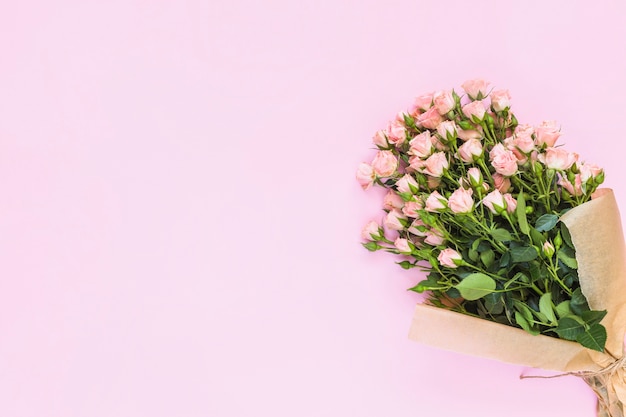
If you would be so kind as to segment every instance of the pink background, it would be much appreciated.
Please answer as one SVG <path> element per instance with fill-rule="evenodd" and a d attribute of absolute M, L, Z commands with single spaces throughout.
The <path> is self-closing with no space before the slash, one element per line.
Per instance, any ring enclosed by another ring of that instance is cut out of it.
<path fill-rule="evenodd" d="M 361 226 L 369 219 L 380 218 L 380 192 L 362 193 L 353 176 L 358 163 L 372 158 L 370 136 L 417 94 L 460 85 L 466 78 L 483 77 L 512 92 L 514 109 L 524 123 L 556 118 L 563 125 L 563 141 L 587 160 L 602 165 L 622 207 L 626 207 L 622 147 L 626 89 L 626 31 L 623 1 L 386 1 L 189 0 L 33 1 L 3 2 L 0 27 L 0 415 L 9 417 L 332 416 L 594 416 L 595 399 L 583 383 L 572 376 L 555 380 L 518 380 L 525 368 L 444 352 L 408 341 L 407 334 L 417 295 L 406 291 L 421 275 L 400 270 L 389 255 L 369 253 L 359 246 Z"/>

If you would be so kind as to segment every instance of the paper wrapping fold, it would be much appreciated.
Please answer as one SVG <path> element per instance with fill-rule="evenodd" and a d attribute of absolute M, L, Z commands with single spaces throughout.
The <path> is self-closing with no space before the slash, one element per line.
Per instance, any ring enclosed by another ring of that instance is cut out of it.
<path fill-rule="evenodd" d="M 564 372 L 599 371 L 623 356 L 623 342 L 626 325 L 626 262 L 624 240 L 619 211 L 611 189 L 599 189 L 592 200 L 569 211 L 561 219 L 569 228 L 576 251 L 581 289 L 593 310 L 607 310 L 607 315 L 601 322 L 607 329 L 606 354 L 590 350 L 576 343 L 541 335 L 533 336 L 520 329 L 426 305 L 418 304 L 412 322 L 409 335 L 410 339 L 439 348 L 477 356 L 490 358 L 509 363 Z M 626 405 L 626 372 L 620 367 L 617 372 L 611 374 L 607 385 L 608 395 Z M 622 414 L 598 414 L 607 416 L 624 415 L 623 405 L 619 404 Z"/>

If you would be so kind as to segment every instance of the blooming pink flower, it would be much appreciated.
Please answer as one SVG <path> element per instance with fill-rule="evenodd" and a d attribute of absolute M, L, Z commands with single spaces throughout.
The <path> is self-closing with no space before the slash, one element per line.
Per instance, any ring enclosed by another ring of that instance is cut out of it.
<path fill-rule="evenodd" d="M 422 126 L 428 129 L 436 129 L 439 124 L 444 120 L 443 118 L 436 109 L 437 108 L 432 107 L 424 113 L 418 116 L 418 123 Z"/>
<path fill-rule="evenodd" d="M 487 96 L 488 82 L 481 79 L 475 79 L 473 80 L 469 80 L 463 83 L 462 86 L 463 90 L 474 100 L 478 99 L 479 100 Z"/>
<path fill-rule="evenodd" d="M 463 162 L 470 163 L 476 160 L 483 154 L 483 150 L 482 145 L 480 141 L 476 139 L 469 139 L 458 148 L 458 156 Z"/>
<path fill-rule="evenodd" d="M 503 195 L 503 196 L 506 203 L 506 209 L 508 213 L 512 213 L 515 212 L 517 205 L 517 200 L 509 193 L 507 193 Z"/>
<path fill-rule="evenodd" d="M 494 146 L 490 152 L 490 160 L 492 165 L 495 169 L 497 173 L 508 177 L 514 175 L 517 171 L 517 158 L 513 152 L 505 148 L 503 144 L 499 143 Z"/>
<path fill-rule="evenodd" d="M 373 142 L 377 147 L 382 148 L 387 148 L 389 145 L 386 135 L 386 133 L 384 130 L 380 130 L 378 131 L 377 131 L 373 138 Z"/>
<path fill-rule="evenodd" d="M 474 202 L 472 196 L 474 190 L 470 189 L 459 188 L 453 192 L 449 198 L 448 201 L 449 208 L 455 213 L 468 213 L 472 211 L 474 206 Z"/>
<path fill-rule="evenodd" d="M 428 93 L 415 98 L 411 112 L 412 114 L 416 113 L 418 114 L 431 108 L 433 101 L 433 93 Z"/>
<path fill-rule="evenodd" d="M 530 135 L 515 135 L 510 142 L 512 146 L 525 154 L 528 154 L 534 150 L 535 150 L 535 143 Z M 514 150 L 510 148 L 510 146 L 509 149 Z"/>
<path fill-rule="evenodd" d="M 404 206 L 402 209 L 403 214 L 407 216 L 407 217 L 416 218 L 419 216 L 419 210 L 423 209 L 423 204 L 419 201 L 409 201 L 404 204 Z"/>
<path fill-rule="evenodd" d="M 492 178 L 493 178 L 496 189 L 502 193 L 506 193 L 510 188 L 511 186 L 511 182 L 509 178 L 503 176 L 503 175 L 496 173 L 497 174 L 493 174 Z"/>
<path fill-rule="evenodd" d="M 407 193 L 414 194 L 415 191 L 412 190 L 413 187 L 416 191 L 419 189 L 419 185 L 412 175 L 406 173 L 401 179 L 397 181 L 396 185 L 399 192 L 403 193 Z"/>
<path fill-rule="evenodd" d="M 407 217 L 403 215 L 404 214 L 397 210 L 391 210 L 385 217 L 383 221 L 384 224 L 387 229 L 396 230 L 403 230 L 405 226 L 404 227 L 403 221 L 407 221 Z"/>
<path fill-rule="evenodd" d="M 545 164 L 548 168 L 559 170 L 566 170 L 570 168 L 578 159 L 578 154 L 570 152 L 564 149 L 560 148 L 552 148 L 550 147 L 546 149 L 545 154 L 541 154 L 539 157 Z"/>
<path fill-rule="evenodd" d="M 471 120 L 475 122 L 482 121 L 485 115 L 486 111 L 484 105 L 481 101 L 474 101 L 462 107 L 462 111 L 465 116 Z"/>
<path fill-rule="evenodd" d="M 406 140 L 406 129 L 402 122 L 394 121 L 390 122 L 387 128 L 387 136 L 390 143 L 398 145 L 404 143 Z"/>
<path fill-rule="evenodd" d="M 408 152 L 410 155 L 414 155 L 420 158 L 426 158 L 432 153 L 433 149 L 433 143 L 431 137 L 430 131 L 427 130 L 417 135 L 409 142 L 410 148 Z"/>
<path fill-rule="evenodd" d="M 580 172 L 582 182 L 584 183 L 593 178 L 594 179 L 603 172 L 603 169 L 598 166 L 594 164 L 586 163 L 582 163 L 577 165 Z"/>
<path fill-rule="evenodd" d="M 426 159 L 424 169 L 423 167 L 423 172 L 428 175 L 435 177 L 441 177 L 446 169 L 450 166 L 449 165 L 445 152 L 436 152 Z"/>
<path fill-rule="evenodd" d="M 425 205 L 425 210 L 431 212 L 435 212 L 443 210 L 447 207 L 448 204 L 446 198 L 441 195 L 438 191 L 433 191 L 426 200 Z"/>
<path fill-rule="evenodd" d="M 425 165 L 425 160 L 423 160 L 416 156 L 411 156 L 409 159 L 409 167 L 413 170 L 421 173 Z"/>
<path fill-rule="evenodd" d="M 511 97 L 508 90 L 497 90 L 492 92 L 491 92 L 490 96 L 491 100 L 491 105 L 494 111 L 500 112 L 510 107 L 510 101 Z"/>
<path fill-rule="evenodd" d="M 507 205 L 503 195 L 496 189 L 485 196 L 482 201 L 483 205 L 487 207 L 492 213 L 496 214 L 500 214 L 506 209 Z"/>
<path fill-rule="evenodd" d="M 455 250 L 450 248 L 446 248 L 440 252 L 437 259 L 441 265 L 451 268 L 457 268 L 457 266 L 461 264 L 462 256 Z"/>
<path fill-rule="evenodd" d="M 432 228 L 426 232 L 426 236 L 424 242 L 432 246 L 438 246 L 444 243 L 445 239 L 444 241 L 443 235 L 439 230 Z"/>
<path fill-rule="evenodd" d="M 404 205 L 404 200 L 397 194 L 393 190 L 389 190 L 385 196 L 383 200 L 383 208 L 386 210 L 401 209 Z"/>
<path fill-rule="evenodd" d="M 375 179 L 375 173 L 371 165 L 364 163 L 360 163 L 357 170 L 356 174 L 356 178 L 359 183 L 364 190 L 369 189 L 372 185 Z"/>
<path fill-rule="evenodd" d="M 477 187 L 482 186 L 483 182 L 483 177 L 481 172 L 478 168 L 474 167 L 468 169 L 467 175 L 469 182 L 472 187 Z"/>
<path fill-rule="evenodd" d="M 374 221 L 370 221 L 363 227 L 361 235 L 364 240 L 378 240 L 381 238 L 380 227 L 378 223 Z"/>
<path fill-rule="evenodd" d="M 424 237 L 427 235 L 428 229 L 425 225 L 421 219 L 417 218 L 418 219 L 415 219 L 407 230 L 412 234 L 416 235 L 417 236 Z"/>
<path fill-rule="evenodd" d="M 542 122 L 540 126 L 535 129 L 536 140 L 537 146 L 541 146 L 544 144 L 548 147 L 553 147 L 561 133 L 556 121 L 552 120 Z"/>
<path fill-rule="evenodd" d="M 413 251 L 407 239 L 398 237 L 394 242 L 394 245 L 398 251 L 402 253 L 409 254 Z"/>
<path fill-rule="evenodd" d="M 456 139 L 458 127 L 453 121 L 444 121 L 438 125 L 437 130 L 438 134 L 440 135 L 443 140 Z"/>
<path fill-rule="evenodd" d="M 394 154 L 390 151 L 383 150 L 385 151 L 378 151 L 372 162 L 373 169 L 377 176 L 382 177 L 388 177 L 392 175 L 396 172 L 398 165 L 398 160 Z"/>
<path fill-rule="evenodd" d="M 517 125 L 514 132 L 515 136 L 526 136 L 531 137 L 534 133 L 534 127 L 528 124 L 520 124 L 518 125 Z"/>
<path fill-rule="evenodd" d="M 458 137 L 464 141 L 466 141 L 470 139 L 475 139 L 479 140 L 483 137 L 481 131 L 477 130 L 466 130 L 458 129 L 457 134 Z"/>
<path fill-rule="evenodd" d="M 568 191 L 571 195 L 576 196 L 580 196 L 583 194 L 581 173 L 575 175 L 574 180 L 574 185 L 565 177 L 560 177 L 558 184 Z"/>
<path fill-rule="evenodd" d="M 455 100 L 451 91 L 437 91 L 433 96 L 434 106 L 441 115 L 444 115 L 451 111 L 456 106 Z"/>

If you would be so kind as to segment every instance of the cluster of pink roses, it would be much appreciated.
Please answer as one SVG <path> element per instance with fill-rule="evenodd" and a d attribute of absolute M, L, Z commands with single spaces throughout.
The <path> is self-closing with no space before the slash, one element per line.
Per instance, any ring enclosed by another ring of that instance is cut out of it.
<path fill-rule="evenodd" d="M 576 198 L 585 195 L 602 182 L 603 172 L 598 166 L 580 161 L 577 154 L 555 146 L 560 134 L 559 126 L 553 121 L 546 121 L 535 127 L 525 124 L 519 124 L 510 109 L 510 93 L 506 90 L 490 90 L 488 83 L 482 80 L 470 80 L 461 85 L 466 94 L 460 97 L 453 89 L 419 96 L 407 112 L 400 112 L 386 127 L 375 134 L 372 140 L 378 149 L 371 163 L 360 163 L 355 177 L 364 190 L 375 184 L 390 189 L 383 201 L 383 208 L 387 213 L 382 226 L 375 222 L 368 223 L 363 230 L 363 239 L 381 243 L 388 242 L 385 230 L 399 232 L 392 251 L 402 254 L 414 253 L 416 248 L 425 244 L 441 248 L 437 258 L 442 265 L 455 269 L 462 260 L 461 254 L 443 244 L 451 238 L 446 222 L 455 223 L 454 215 L 464 215 L 477 222 L 484 222 L 486 208 L 490 216 L 511 216 L 518 202 L 511 192 L 525 192 L 539 187 L 549 206 L 549 199 Z M 547 193 L 549 182 L 558 185 L 557 196 Z M 438 213 L 438 217 L 427 216 L 427 213 Z"/>

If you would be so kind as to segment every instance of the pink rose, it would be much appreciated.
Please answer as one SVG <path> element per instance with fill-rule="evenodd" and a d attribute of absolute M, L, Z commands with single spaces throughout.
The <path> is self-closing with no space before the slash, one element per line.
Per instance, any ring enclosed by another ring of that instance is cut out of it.
<path fill-rule="evenodd" d="M 537 146 L 541 146 L 545 144 L 548 147 L 553 147 L 560 135 L 560 129 L 557 124 L 557 122 L 552 120 L 553 121 L 546 121 L 542 122 L 540 126 L 535 129 L 536 140 Z"/>
<path fill-rule="evenodd" d="M 594 164 L 584 163 L 576 164 L 580 172 L 582 182 L 585 183 L 590 179 L 594 179 L 603 173 L 603 169 L 598 166 Z"/>
<path fill-rule="evenodd" d="M 558 184 L 568 191 L 571 195 L 575 196 L 579 196 L 583 195 L 582 182 L 581 173 L 575 175 L 574 184 L 573 184 L 565 177 L 560 177 Z"/>
<path fill-rule="evenodd" d="M 477 187 L 482 186 L 483 182 L 483 177 L 481 172 L 478 168 L 474 167 L 468 169 L 467 175 L 469 182 L 472 187 Z"/>
<path fill-rule="evenodd" d="M 384 224 L 387 229 L 396 230 L 403 230 L 405 226 L 403 223 L 407 221 L 407 217 L 403 215 L 400 211 L 392 210 L 385 217 L 383 221 Z"/>
<path fill-rule="evenodd" d="M 444 241 L 443 235 L 439 230 L 432 228 L 426 232 L 426 236 L 424 242 L 432 246 L 438 246 L 443 244 L 445 240 Z"/>
<path fill-rule="evenodd" d="M 472 211 L 474 206 L 474 202 L 472 196 L 474 190 L 470 189 L 459 188 L 453 192 L 449 198 L 448 201 L 449 208 L 455 213 L 468 213 Z"/>
<path fill-rule="evenodd" d="M 416 97 L 414 101 L 411 113 L 416 113 L 418 114 L 431 108 L 433 101 L 433 93 L 429 93 Z"/>
<path fill-rule="evenodd" d="M 491 103 L 492 108 L 496 112 L 500 112 L 510 108 L 510 101 L 511 97 L 508 90 L 497 90 L 490 93 Z"/>
<path fill-rule="evenodd" d="M 417 135 L 409 142 L 410 148 L 408 152 L 410 155 L 414 155 L 420 158 L 425 158 L 432 154 L 433 148 L 433 143 L 431 137 L 430 131 L 427 130 Z"/>
<path fill-rule="evenodd" d="M 496 214 L 500 214 L 505 210 L 507 206 L 504 197 L 498 190 L 494 190 L 485 196 L 482 201 L 483 205 L 487 207 L 492 213 Z"/>
<path fill-rule="evenodd" d="M 404 125 L 397 121 L 389 123 L 387 130 L 387 136 L 390 143 L 398 145 L 404 143 L 406 139 L 406 129 Z"/>
<path fill-rule="evenodd" d="M 517 206 L 517 202 L 515 198 L 509 193 L 507 193 L 503 195 L 503 196 L 506 203 L 506 209 L 508 213 L 512 213 L 515 212 Z"/>
<path fill-rule="evenodd" d="M 410 201 L 405 203 L 403 208 L 402 209 L 403 214 L 407 216 L 407 217 L 416 218 L 419 216 L 419 210 L 423 209 L 423 205 L 421 202 L 415 201 Z"/>
<path fill-rule="evenodd" d="M 414 194 L 419 189 L 419 185 L 412 175 L 406 173 L 401 179 L 397 181 L 396 186 L 399 192 L 403 193 L 407 193 Z"/>
<path fill-rule="evenodd" d="M 528 124 L 520 124 L 516 127 L 514 132 L 515 136 L 527 136 L 531 138 L 534 133 L 534 127 Z"/>
<path fill-rule="evenodd" d="M 499 174 L 495 173 L 497 174 L 493 174 L 493 178 L 496 189 L 502 193 L 506 193 L 510 188 L 511 186 L 511 182 L 509 178 L 503 176 L 503 175 Z"/>
<path fill-rule="evenodd" d="M 374 221 L 371 221 L 366 224 L 362 230 L 361 236 L 365 240 L 378 240 L 382 238 L 381 234 L 380 227 L 378 223 Z"/>
<path fill-rule="evenodd" d="M 456 139 L 458 127 L 456 125 L 453 121 L 444 121 L 437 126 L 437 131 L 441 138 L 448 141 Z"/>
<path fill-rule="evenodd" d="M 408 232 L 417 236 L 424 237 L 427 235 L 428 229 L 425 225 L 421 219 L 417 219 L 412 222 L 412 223 L 408 229 Z"/>
<path fill-rule="evenodd" d="M 407 239 L 398 237 L 394 242 L 394 245 L 399 252 L 406 254 L 410 254 L 412 251 L 412 249 Z"/>
<path fill-rule="evenodd" d="M 462 111 L 464 115 L 475 123 L 478 123 L 482 121 L 485 115 L 486 111 L 484 105 L 481 101 L 474 101 L 462 107 Z"/>
<path fill-rule="evenodd" d="M 359 183 L 364 190 L 368 189 L 372 186 L 375 179 L 375 173 L 371 165 L 364 163 L 360 163 L 357 170 L 356 174 L 356 178 Z"/>
<path fill-rule="evenodd" d="M 422 126 L 428 129 L 436 129 L 439 124 L 444 120 L 437 110 L 433 107 L 424 113 L 418 116 L 418 123 Z"/>
<path fill-rule="evenodd" d="M 436 212 L 444 210 L 448 204 L 446 198 L 441 195 L 438 191 L 435 191 L 430 194 L 425 203 L 425 210 L 431 212 Z"/>
<path fill-rule="evenodd" d="M 434 106 L 441 115 L 444 115 L 451 111 L 456 106 L 455 100 L 451 91 L 437 91 L 433 96 Z"/>
<path fill-rule="evenodd" d="M 467 93 L 470 98 L 474 100 L 480 100 L 487 96 L 488 82 L 481 79 L 476 79 L 472 80 L 469 80 L 463 83 L 462 86 L 463 90 Z"/>
<path fill-rule="evenodd" d="M 470 139 L 461 145 L 458 149 L 458 156 L 463 162 L 470 163 L 475 161 L 482 156 L 483 152 L 482 145 L 480 141 L 476 139 Z"/>
<path fill-rule="evenodd" d="M 385 196 L 383 200 L 383 209 L 388 210 L 401 209 L 404 205 L 404 200 L 397 194 L 393 190 L 389 190 Z"/>
<path fill-rule="evenodd" d="M 382 151 L 378 151 L 372 162 L 372 167 L 374 171 L 378 177 L 389 177 L 393 175 L 396 171 L 398 166 L 398 160 L 392 152 L 384 150 Z"/>
<path fill-rule="evenodd" d="M 456 251 L 450 248 L 445 248 L 447 249 L 442 250 L 438 256 L 438 260 L 441 265 L 451 268 L 457 268 L 457 266 L 461 265 L 462 261 L 462 256 Z"/>
<path fill-rule="evenodd" d="M 517 149 L 525 154 L 528 154 L 534 150 L 535 150 L 535 143 L 530 135 L 515 135 L 511 141 L 510 144 Z"/>
<path fill-rule="evenodd" d="M 373 142 L 377 147 L 382 148 L 387 148 L 389 145 L 386 135 L 385 131 L 384 130 L 380 130 L 378 131 L 377 131 L 373 138 Z"/>
<path fill-rule="evenodd" d="M 423 169 L 423 173 L 435 177 L 440 177 L 449 166 L 449 165 L 445 152 L 436 152 L 429 157 L 425 162 L 425 165 Z"/>
<path fill-rule="evenodd" d="M 560 148 L 547 148 L 545 154 L 541 154 L 539 157 L 541 161 L 549 168 L 557 170 L 566 170 L 570 168 L 578 159 L 578 154 L 570 152 L 564 149 Z"/>
<path fill-rule="evenodd" d="M 509 177 L 513 175 L 517 172 L 517 158 L 513 152 L 505 148 L 503 144 L 497 143 L 492 149 L 490 153 L 490 160 L 492 165 L 495 169 L 498 174 Z"/>
<path fill-rule="evenodd" d="M 415 171 L 420 172 L 422 171 L 425 165 L 425 160 L 423 160 L 416 156 L 411 156 L 409 159 L 409 167 Z"/>
<path fill-rule="evenodd" d="M 465 130 L 459 129 L 457 132 L 457 136 L 464 141 L 466 141 L 470 139 L 475 139 L 479 140 L 483 137 L 481 131 L 482 129 L 479 127 L 477 128 L 481 130 Z"/>

